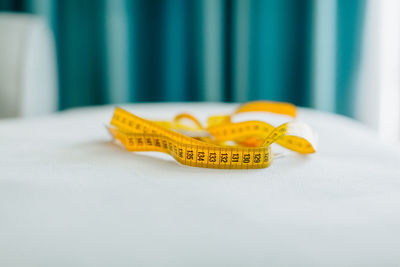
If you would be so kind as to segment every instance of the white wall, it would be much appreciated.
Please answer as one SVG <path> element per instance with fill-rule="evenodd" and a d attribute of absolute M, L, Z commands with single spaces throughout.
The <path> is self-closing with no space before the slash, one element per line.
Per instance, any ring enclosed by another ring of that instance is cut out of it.
<path fill-rule="evenodd" d="M 0 13 L 0 118 L 11 117 L 21 117 L 41 115 L 53 112 L 57 109 L 58 102 L 57 79 L 57 74 L 54 42 L 52 34 L 45 20 L 39 17 L 25 14 L 7 13 Z"/>

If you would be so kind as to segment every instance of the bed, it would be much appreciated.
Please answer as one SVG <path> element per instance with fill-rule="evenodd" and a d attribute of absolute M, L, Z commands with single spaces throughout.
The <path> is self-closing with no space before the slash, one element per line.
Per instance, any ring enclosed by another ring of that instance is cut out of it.
<path fill-rule="evenodd" d="M 400 266 L 400 146 L 384 144 L 372 130 L 349 118 L 304 108 L 299 109 L 299 120 L 306 122 L 319 134 L 318 152 L 308 157 L 289 152 L 285 157 L 278 158 L 266 169 L 244 170 L 229 170 L 197 168 L 180 165 L 168 155 L 152 152 L 131 153 L 112 140 L 105 128 L 111 117 L 114 106 L 74 109 L 35 118 L 0 120 L 0 266 L 367 266 Z M 121 105 L 128 110 L 147 118 L 170 119 L 179 112 L 189 111 L 204 120 L 210 114 L 226 113 L 232 110 L 237 104 L 197 103 L 172 103 L 168 104 L 139 104 Z"/>

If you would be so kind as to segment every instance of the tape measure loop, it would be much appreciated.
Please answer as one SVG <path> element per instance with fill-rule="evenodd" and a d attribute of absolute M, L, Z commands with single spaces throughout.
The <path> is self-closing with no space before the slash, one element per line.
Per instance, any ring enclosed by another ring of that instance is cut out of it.
<path fill-rule="evenodd" d="M 248 121 L 237 123 L 232 123 L 229 116 L 213 116 L 208 119 L 208 128 L 204 128 L 200 122 L 192 115 L 185 113 L 178 114 L 172 123 L 163 121 L 150 121 L 136 116 L 120 108 L 116 108 L 108 129 L 111 135 L 122 143 L 128 151 L 156 151 L 169 154 L 178 162 L 184 165 L 196 167 L 231 169 L 247 169 L 268 167 L 272 163 L 272 158 L 270 145 L 275 142 L 284 147 L 303 154 L 315 152 L 315 148 L 309 140 L 300 134 L 290 135 L 292 125 L 288 123 L 275 127 L 265 122 L 259 121 Z M 241 106 L 235 113 L 258 110 L 284 113 L 288 115 L 295 116 L 294 106 L 287 103 L 254 102 Z M 190 119 L 197 127 L 191 127 L 181 123 L 181 119 Z M 180 133 L 185 131 L 191 134 L 187 135 Z M 230 146 L 227 142 L 233 142 Z"/>

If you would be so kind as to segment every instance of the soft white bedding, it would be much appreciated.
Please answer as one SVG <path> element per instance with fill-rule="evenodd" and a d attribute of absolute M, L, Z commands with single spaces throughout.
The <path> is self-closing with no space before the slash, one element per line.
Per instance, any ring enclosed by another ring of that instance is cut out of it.
<path fill-rule="evenodd" d="M 299 119 L 311 125 L 319 133 L 319 150 L 317 154 L 307 157 L 292 154 L 276 160 L 270 168 L 258 170 L 220 170 L 195 168 L 179 165 L 169 156 L 156 153 L 129 153 L 111 141 L 104 127 L 112 115 L 113 107 L 107 107 L 73 110 L 35 119 L 0 121 L 0 266 L 289 266 L 343 266 L 366 265 L 371 266 L 400 265 L 400 147 L 380 144 L 374 133 L 348 118 L 304 109 L 300 110 Z M 204 118 L 211 113 L 232 111 L 234 105 L 222 104 L 140 104 L 123 106 L 131 111 L 149 118 L 171 118 L 178 112 L 189 111 Z"/>

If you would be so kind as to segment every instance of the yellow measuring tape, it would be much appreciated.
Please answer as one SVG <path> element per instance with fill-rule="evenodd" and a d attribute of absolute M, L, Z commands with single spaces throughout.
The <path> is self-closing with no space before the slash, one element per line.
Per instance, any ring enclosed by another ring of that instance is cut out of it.
<path fill-rule="evenodd" d="M 123 144 L 128 151 L 157 151 L 169 154 L 182 164 L 197 167 L 228 169 L 248 169 L 268 167 L 271 163 L 272 157 L 270 145 L 276 143 L 290 150 L 303 154 L 315 153 L 315 145 L 313 133 L 308 126 L 292 121 L 276 127 L 262 121 L 249 121 L 234 123 L 231 118 L 239 113 L 252 112 L 270 112 L 285 115 L 296 118 L 296 108 L 293 104 L 267 101 L 257 101 L 244 104 L 230 115 L 208 117 L 207 127 L 203 127 L 201 123 L 192 115 L 184 113 L 177 115 L 173 121 L 150 121 L 134 115 L 118 107 L 116 108 L 108 129 L 112 136 Z M 184 120 L 191 120 L 195 126 L 190 126 L 183 123 Z"/>

